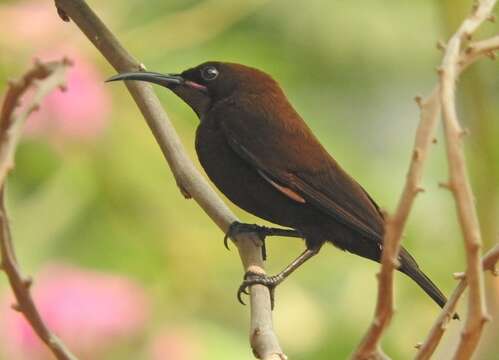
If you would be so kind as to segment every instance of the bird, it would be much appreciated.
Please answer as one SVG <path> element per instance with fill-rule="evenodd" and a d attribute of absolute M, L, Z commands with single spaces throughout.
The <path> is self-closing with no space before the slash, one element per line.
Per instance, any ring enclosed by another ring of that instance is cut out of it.
<path fill-rule="evenodd" d="M 275 288 L 306 261 L 318 254 L 323 244 L 330 243 L 339 249 L 380 263 L 383 249 L 384 215 L 380 208 L 364 188 L 342 168 L 319 141 L 307 124 L 292 106 L 279 84 L 268 74 L 255 68 L 235 63 L 208 61 L 177 74 L 158 73 L 146 71 L 126 72 L 111 77 L 106 81 L 130 80 L 150 82 L 168 88 L 190 106 L 200 120 L 196 131 L 195 146 L 199 161 L 211 181 L 230 201 L 247 212 L 285 228 L 271 228 L 254 224 L 235 222 L 231 225 L 225 239 L 246 232 L 255 232 L 264 240 L 266 236 L 278 235 L 303 238 L 306 250 L 280 272 L 272 276 L 247 271 L 237 293 L 238 300 L 243 303 L 242 296 L 253 284 L 261 284 L 269 289 L 273 308 Z M 402 246 L 398 256 L 398 270 L 413 280 L 442 308 L 447 298 L 422 270 L 408 251 Z"/>

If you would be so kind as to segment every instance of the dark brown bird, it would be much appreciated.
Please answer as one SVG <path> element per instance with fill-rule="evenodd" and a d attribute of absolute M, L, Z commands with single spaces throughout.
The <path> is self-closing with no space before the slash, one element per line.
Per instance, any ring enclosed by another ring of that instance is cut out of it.
<path fill-rule="evenodd" d="M 270 222 L 293 229 L 271 229 L 254 225 L 236 223 L 231 226 L 230 235 L 243 231 L 256 231 L 263 237 L 275 234 L 305 238 L 306 250 L 281 273 L 268 277 L 247 272 L 238 293 L 238 298 L 252 284 L 260 283 L 268 287 L 272 295 L 276 286 L 305 261 L 317 254 L 324 243 L 329 242 L 342 250 L 379 262 L 383 246 L 384 221 L 378 206 L 364 189 L 340 167 L 320 143 L 307 125 L 288 101 L 278 83 L 262 71 L 238 64 L 218 62 L 207 62 L 176 75 L 147 72 L 135 72 L 116 75 L 108 80 L 141 80 L 165 86 L 175 93 L 193 109 L 200 119 L 196 134 L 196 150 L 201 164 L 212 181 L 231 201 L 243 209 Z M 441 307 L 447 299 L 428 277 L 421 271 L 416 262 L 406 249 L 402 248 L 399 257 L 400 266 L 398 270 L 410 277 Z"/>

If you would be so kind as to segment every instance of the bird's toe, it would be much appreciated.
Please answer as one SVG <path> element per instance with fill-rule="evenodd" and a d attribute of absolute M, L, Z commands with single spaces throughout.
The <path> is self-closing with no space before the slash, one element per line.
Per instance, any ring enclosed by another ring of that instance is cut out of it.
<path fill-rule="evenodd" d="M 271 307 L 273 310 L 274 306 L 275 292 L 275 288 L 279 285 L 283 278 L 278 275 L 274 276 L 268 276 L 264 274 L 249 271 L 245 273 L 244 279 L 239 288 L 237 294 L 238 301 L 242 304 L 245 305 L 244 301 L 242 299 L 242 293 L 249 295 L 248 289 L 252 286 L 258 284 L 267 287 L 270 293 Z"/>

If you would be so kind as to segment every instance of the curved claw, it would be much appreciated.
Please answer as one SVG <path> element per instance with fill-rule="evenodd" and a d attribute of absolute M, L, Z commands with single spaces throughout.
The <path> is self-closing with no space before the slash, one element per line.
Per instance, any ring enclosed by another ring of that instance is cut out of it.
<path fill-rule="evenodd" d="M 225 234 L 223 242 L 224 242 L 224 245 L 226 249 L 230 251 L 229 242 L 229 236 L 230 228 L 229 231 Z"/>
<path fill-rule="evenodd" d="M 227 250 L 230 250 L 229 245 L 229 239 L 236 233 L 236 229 L 239 224 L 241 224 L 237 221 L 233 221 L 235 222 L 231 223 L 227 231 L 224 236 L 223 243 L 224 241 L 224 245 Z"/>
<path fill-rule="evenodd" d="M 228 250 L 230 250 L 229 245 L 229 239 L 233 238 L 233 236 L 237 235 L 240 231 L 237 229 L 243 224 L 237 221 L 233 221 L 235 222 L 231 223 L 225 235 L 224 236 L 224 240 L 223 240 L 225 248 Z"/>
<path fill-rule="evenodd" d="M 270 229 L 264 226 L 260 226 L 255 224 L 251 224 L 241 223 L 235 220 L 230 226 L 224 237 L 224 245 L 226 249 L 230 250 L 229 245 L 229 239 L 234 238 L 237 234 L 248 232 L 255 232 L 262 242 L 262 257 L 265 262 L 267 257 L 265 242 L 265 238 L 271 233 Z"/>
<path fill-rule="evenodd" d="M 244 279 L 238 290 L 237 295 L 237 299 L 242 305 L 246 305 L 242 299 L 242 293 L 249 295 L 248 288 L 253 285 L 259 284 L 264 286 L 268 289 L 270 294 L 271 308 L 273 311 L 275 302 L 275 289 L 278 284 L 283 280 L 278 277 L 272 276 L 270 277 L 266 275 L 261 274 L 252 272 L 246 272 Z"/>
<path fill-rule="evenodd" d="M 241 285 L 238 290 L 237 294 L 237 298 L 239 302 L 243 305 L 246 305 L 244 301 L 242 299 L 242 295 L 243 293 L 247 295 L 249 295 L 248 290 L 247 292 L 246 287 L 245 285 Z"/>

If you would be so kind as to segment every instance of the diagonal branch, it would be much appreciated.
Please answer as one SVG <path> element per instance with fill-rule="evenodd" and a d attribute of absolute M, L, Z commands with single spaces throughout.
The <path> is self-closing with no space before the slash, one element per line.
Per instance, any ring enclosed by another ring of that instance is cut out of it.
<path fill-rule="evenodd" d="M 235 216 L 215 193 L 201 174 L 197 170 L 188 156 L 173 126 L 150 85 L 142 82 L 127 82 L 126 86 L 137 104 L 161 149 L 183 194 L 194 199 L 223 232 L 227 232 L 231 223 L 237 220 Z M 55 0 L 56 6 L 59 14 L 63 20 L 73 20 L 80 29 L 118 72 L 135 71 L 143 68 L 123 47 L 116 38 L 86 3 L 84 0 Z M 250 296 L 251 316 L 250 341 L 255 356 L 261 359 L 270 360 L 286 359 L 285 355 L 281 349 L 273 329 L 269 294 L 268 289 L 260 285 L 253 285 Z M 243 265 L 245 269 L 264 273 L 263 262 L 260 249 L 261 243 L 257 235 L 239 235 L 236 242 Z"/>
<path fill-rule="evenodd" d="M 70 64 L 66 58 L 61 61 L 46 63 L 36 62 L 34 67 L 25 74 L 19 81 L 11 81 L 4 99 L 0 116 L 0 249 L 1 257 L 0 268 L 6 273 L 17 302 L 13 307 L 23 314 L 41 340 L 47 345 L 57 359 L 62 360 L 76 360 L 76 357 L 67 350 L 64 345 L 47 327 L 43 321 L 30 294 L 31 280 L 22 276 L 15 254 L 7 215 L 4 202 L 4 192 L 6 175 L 13 168 L 15 151 L 22 131 L 23 125 L 30 114 L 38 109 L 42 100 L 55 89 L 65 87 L 66 70 Z M 29 87 L 36 87 L 36 91 L 33 97 L 21 112 L 15 113 L 21 97 Z"/>
<path fill-rule="evenodd" d="M 440 314 L 436 320 L 423 344 L 420 345 L 415 360 L 426 360 L 430 359 L 440 342 L 450 320 L 455 312 L 458 303 L 468 284 L 465 276 L 460 281 Z M 499 245 L 497 245 L 489 251 L 487 253 L 483 258 L 482 265 L 484 271 L 489 271 L 496 276 L 499 275 L 495 267 L 499 259 Z"/>
<path fill-rule="evenodd" d="M 383 254 L 381 268 L 378 277 L 378 297 L 374 320 L 352 357 L 354 359 L 382 359 L 386 356 L 380 352 L 379 343 L 384 332 L 390 322 L 394 312 L 393 299 L 393 274 L 397 264 L 396 260 L 405 226 L 417 194 L 425 190 L 420 186 L 425 162 L 428 156 L 441 110 L 440 95 L 440 84 L 437 84 L 429 96 L 424 100 L 417 96 L 416 100 L 421 109 L 420 122 L 417 130 L 410 164 L 405 184 L 395 214 L 386 216 Z M 499 49 L 499 35 L 489 39 L 470 44 L 466 50 L 461 51 L 457 68 L 457 76 L 477 60 L 486 56 L 493 57 L 495 51 Z M 468 30 L 472 33 L 477 26 L 473 25 Z M 484 20 L 481 16 L 480 23 Z"/>
<path fill-rule="evenodd" d="M 480 24 L 488 18 L 497 0 L 483 0 L 475 5 L 471 14 L 461 25 L 457 31 L 448 42 L 439 72 L 440 78 L 440 94 L 449 168 L 449 178 L 448 187 L 452 192 L 455 199 L 458 216 L 465 243 L 467 264 L 466 274 L 469 288 L 468 314 L 455 355 L 455 359 L 467 359 L 471 357 L 477 345 L 487 318 L 484 296 L 483 279 L 481 268 L 481 233 L 472 191 L 469 179 L 462 145 L 463 131 L 459 123 L 456 107 L 455 92 L 455 86 L 458 76 L 460 55 L 463 42 L 470 37 Z"/>

